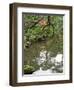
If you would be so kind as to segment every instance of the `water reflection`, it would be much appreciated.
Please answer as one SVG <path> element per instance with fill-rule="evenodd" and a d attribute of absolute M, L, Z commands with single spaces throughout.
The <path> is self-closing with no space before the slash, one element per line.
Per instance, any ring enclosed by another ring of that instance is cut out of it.
<path fill-rule="evenodd" d="M 54 57 L 50 57 L 50 52 L 47 52 L 47 51 L 43 49 L 43 50 L 40 51 L 40 53 L 39 57 L 36 58 L 37 62 L 40 67 L 39 70 L 36 71 L 32 74 L 39 75 L 44 75 L 54 73 L 62 73 L 63 71 L 63 55 L 62 54 L 58 54 Z"/>
<path fill-rule="evenodd" d="M 34 67 L 35 69 L 35 71 L 31 74 L 34 75 L 46 75 L 54 73 L 63 73 L 63 56 L 62 49 L 58 46 L 60 46 L 58 42 L 57 46 L 56 48 L 56 44 L 55 39 L 51 39 L 53 40 L 49 40 L 44 42 L 35 43 L 32 45 L 31 46 L 31 47 L 24 50 L 25 56 L 24 64 L 26 65 L 30 65 Z"/>

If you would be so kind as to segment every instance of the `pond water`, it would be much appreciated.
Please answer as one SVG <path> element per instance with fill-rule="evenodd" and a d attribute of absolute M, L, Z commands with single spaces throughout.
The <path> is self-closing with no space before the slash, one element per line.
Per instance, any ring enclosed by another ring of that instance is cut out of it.
<path fill-rule="evenodd" d="M 44 41 L 34 43 L 28 48 L 24 49 L 24 55 L 25 53 L 24 57 L 25 57 L 24 61 L 24 65 L 28 65 L 33 66 L 35 70 L 34 71 L 32 74 L 35 75 L 46 75 L 54 73 L 63 73 L 63 52 L 62 54 L 63 50 L 63 45 L 61 45 L 62 43 L 63 42 L 58 40 L 58 39 L 53 38 L 49 40 L 48 38 L 46 41 Z"/>

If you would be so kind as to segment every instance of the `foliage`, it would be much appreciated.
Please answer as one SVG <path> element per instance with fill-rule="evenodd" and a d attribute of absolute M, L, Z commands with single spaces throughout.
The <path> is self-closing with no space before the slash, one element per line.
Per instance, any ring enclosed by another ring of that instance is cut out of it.
<path fill-rule="evenodd" d="M 25 65 L 24 68 L 24 73 L 27 74 L 32 74 L 34 71 L 35 70 L 33 66 L 27 65 Z"/>
<path fill-rule="evenodd" d="M 58 52 L 61 53 L 63 53 L 63 16 L 61 15 L 47 15 L 31 14 L 24 14 L 24 51 L 25 53 L 26 51 L 25 56 L 24 65 L 25 63 L 24 69 L 24 73 L 28 74 L 32 73 L 37 70 L 38 70 L 40 66 L 39 67 L 37 57 L 39 57 L 40 50 L 42 46 L 45 46 L 47 51 L 49 52 L 49 51 L 51 52 L 50 56 L 52 57 L 56 56 Z M 43 70 L 47 70 L 48 68 L 50 69 L 53 65 L 52 63 L 48 63 L 47 59 L 42 65 L 41 64 Z M 57 71 L 59 70 L 56 67 L 57 72 L 63 72 L 61 70 Z"/>
<path fill-rule="evenodd" d="M 50 38 L 54 36 L 55 35 L 57 35 L 62 34 L 63 28 L 63 20 L 62 16 L 55 16 L 49 15 L 51 16 L 43 15 L 30 15 L 26 14 L 28 15 L 24 15 L 24 36 L 25 46 L 23 47 L 28 47 L 33 43 L 39 41 L 43 41 L 47 39 L 48 38 Z M 50 21 L 48 21 L 48 19 L 50 16 Z"/>

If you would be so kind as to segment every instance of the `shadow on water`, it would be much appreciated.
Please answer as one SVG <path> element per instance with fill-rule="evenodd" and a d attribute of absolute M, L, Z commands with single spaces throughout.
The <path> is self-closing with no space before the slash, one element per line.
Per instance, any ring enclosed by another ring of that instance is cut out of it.
<path fill-rule="evenodd" d="M 32 74 L 39 75 L 44 75 L 50 73 L 62 73 L 63 71 L 63 41 L 61 38 L 59 41 L 58 37 L 53 37 L 52 39 L 48 39 L 44 41 L 34 43 L 28 48 L 24 49 L 24 52 L 25 56 L 23 57 L 25 57 L 24 61 L 24 65 L 28 65 L 33 67 L 33 69 L 34 69 Z M 25 70 L 24 71 L 25 73 Z"/>

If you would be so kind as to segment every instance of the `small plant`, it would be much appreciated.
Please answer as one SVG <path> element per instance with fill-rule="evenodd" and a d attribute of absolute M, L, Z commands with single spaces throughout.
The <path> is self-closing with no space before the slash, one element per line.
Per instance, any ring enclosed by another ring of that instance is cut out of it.
<path fill-rule="evenodd" d="M 25 65 L 24 68 L 24 74 L 31 74 L 35 71 L 34 67 L 29 65 Z"/>

